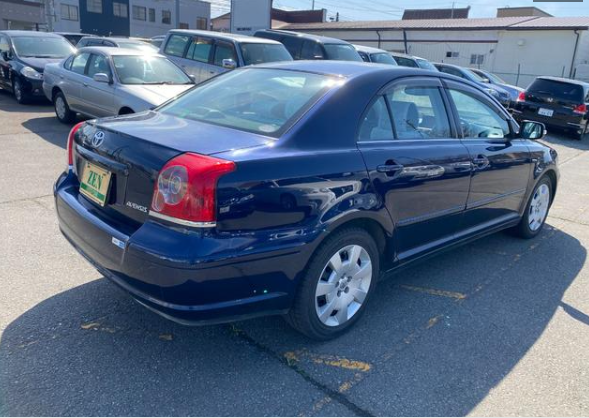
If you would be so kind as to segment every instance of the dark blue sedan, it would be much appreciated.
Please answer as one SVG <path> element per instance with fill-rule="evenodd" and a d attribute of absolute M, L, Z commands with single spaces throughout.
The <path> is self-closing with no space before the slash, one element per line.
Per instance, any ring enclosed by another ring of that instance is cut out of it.
<path fill-rule="evenodd" d="M 60 228 L 71 244 L 103 274 L 148 308 L 185 325 L 215 323 L 282 313 L 295 328 L 315 339 L 330 339 L 348 329 L 360 318 L 382 272 L 389 271 L 439 251 L 508 228 L 523 238 L 532 238 L 541 231 L 557 188 L 556 151 L 533 140 L 544 136 L 544 125 L 534 122 L 516 123 L 498 102 L 474 84 L 442 73 L 381 65 L 322 61 L 275 64 L 237 70 L 210 80 L 153 111 L 80 123 L 73 128 L 68 139 L 68 166 L 54 187 Z"/>

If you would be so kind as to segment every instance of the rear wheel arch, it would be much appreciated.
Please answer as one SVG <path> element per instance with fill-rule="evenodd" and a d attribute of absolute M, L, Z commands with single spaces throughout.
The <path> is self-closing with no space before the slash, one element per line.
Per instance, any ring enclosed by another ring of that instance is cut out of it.
<path fill-rule="evenodd" d="M 55 100 L 55 98 L 58 93 L 63 93 L 63 92 L 59 87 L 55 86 L 52 90 L 52 95 L 51 95 L 53 103 Z M 65 94 L 64 95 L 65 97 Z"/>

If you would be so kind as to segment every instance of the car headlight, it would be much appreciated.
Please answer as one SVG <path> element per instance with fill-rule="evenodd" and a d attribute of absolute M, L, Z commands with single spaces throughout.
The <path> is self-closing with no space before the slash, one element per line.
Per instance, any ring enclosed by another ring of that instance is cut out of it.
<path fill-rule="evenodd" d="M 33 79 L 36 80 L 40 80 L 43 78 L 43 74 L 38 72 L 33 68 L 26 66 L 21 69 L 20 73 L 27 78 Z"/>

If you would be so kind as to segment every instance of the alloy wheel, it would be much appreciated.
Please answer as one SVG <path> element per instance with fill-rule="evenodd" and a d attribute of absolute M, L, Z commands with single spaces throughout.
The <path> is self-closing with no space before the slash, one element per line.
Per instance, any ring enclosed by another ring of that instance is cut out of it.
<path fill-rule="evenodd" d="M 547 215 L 550 201 L 550 190 L 547 184 L 542 184 L 536 191 L 530 203 L 528 221 L 529 219 L 529 226 L 532 231 L 537 231 L 542 225 Z"/>
<path fill-rule="evenodd" d="M 62 96 L 58 96 L 55 100 L 55 108 L 57 115 L 60 119 L 65 119 L 66 115 L 66 107 L 65 102 Z"/>

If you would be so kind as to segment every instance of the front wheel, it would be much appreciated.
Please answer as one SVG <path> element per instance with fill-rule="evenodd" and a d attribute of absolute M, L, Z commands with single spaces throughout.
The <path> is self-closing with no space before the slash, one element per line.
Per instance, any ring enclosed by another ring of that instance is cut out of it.
<path fill-rule="evenodd" d="M 27 104 L 29 100 L 23 89 L 23 86 L 21 81 L 17 78 L 13 81 L 13 91 L 16 101 L 20 104 Z"/>
<path fill-rule="evenodd" d="M 513 230 L 517 236 L 527 239 L 533 238 L 540 233 L 546 221 L 552 198 L 552 185 L 549 178 L 543 177 L 536 186 L 529 200 L 524 214 L 519 224 Z"/>
<path fill-rule="evenodd" d="M 375 241 L 364 229 L 350 228 L 341 231 L 326 240 L 315 253 L 300 286 L 292 308 L 287 317 L 288 322 L 297 330 L 313 339 L 326 340 L 334 338 L 351 328 L 362 315 L 379 276 L 379 253 Z"/>

